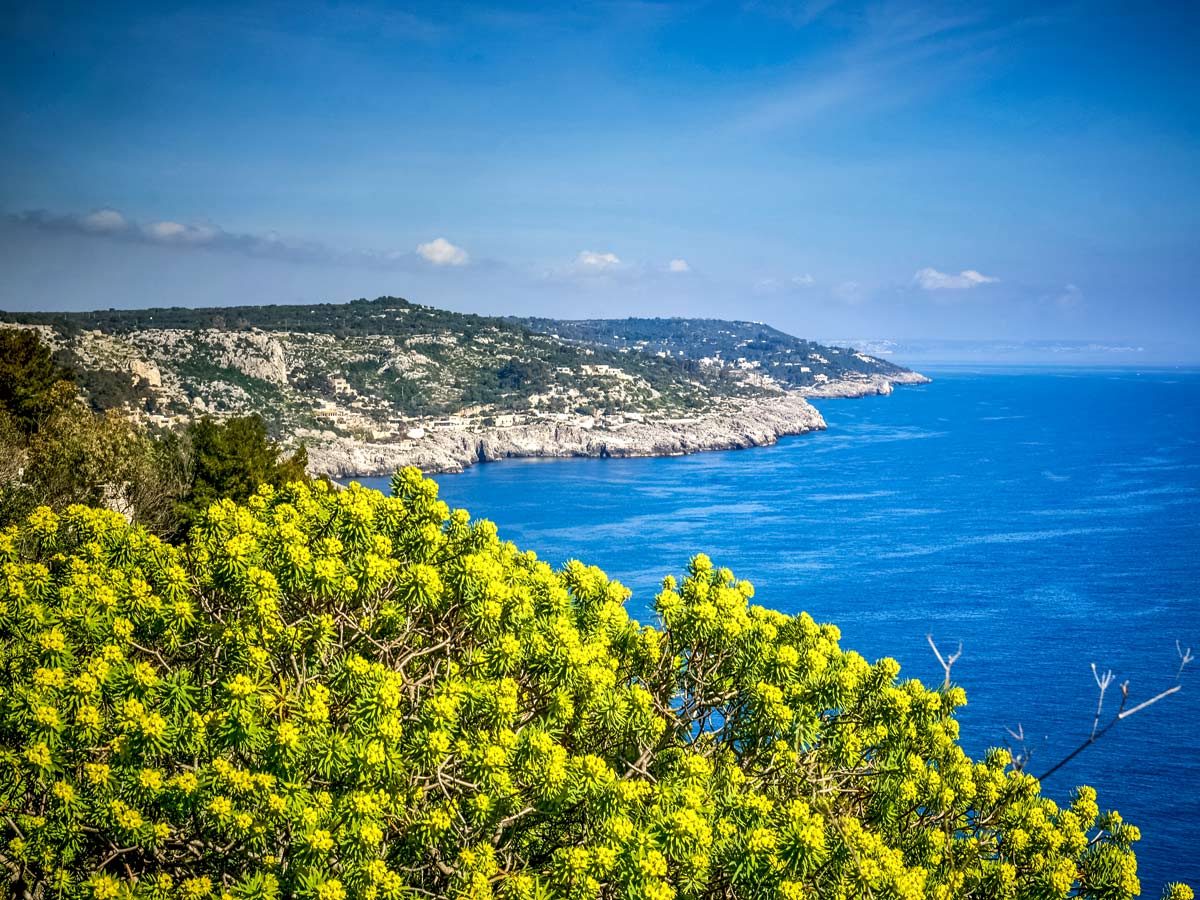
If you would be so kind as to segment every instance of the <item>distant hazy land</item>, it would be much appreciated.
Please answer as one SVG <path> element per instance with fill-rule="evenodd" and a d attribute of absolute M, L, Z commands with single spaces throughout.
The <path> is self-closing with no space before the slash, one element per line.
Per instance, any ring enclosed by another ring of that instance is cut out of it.
<path fill-rule="evenodd" d="M 958 340 L 914 339 L 904 340 L 859 338 L 836 341 L 881 358 L 897 358 L 916 365 L 1028 366 L 1150 367 L 1157 366 L 1195 366 L 1200 360 L 1195 347 L 1184 343 L 1130 341 L 1074 340 Z"/>

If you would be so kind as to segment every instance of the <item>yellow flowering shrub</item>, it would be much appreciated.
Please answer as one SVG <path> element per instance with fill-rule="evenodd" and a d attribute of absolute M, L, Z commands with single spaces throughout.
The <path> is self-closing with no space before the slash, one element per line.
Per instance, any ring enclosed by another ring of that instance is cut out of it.
<path fill-rule="evenodd" d="M 558 571 L 438 500 L 436 484 L 404 469 L 393 478 L 394 498 L 356 486 L 340 492 L 319 484 L 262 489 L 243 506 L 222 500 L 203 514 L 184 546 L 170 546 L 105 511 L 73 506 L 60 516 L 44 508 L 0 535 L 0 848 L 12 896 L 98 900 L 497 898 L 765 898 L 1124 898 L 1138 894 L 1133 828 L 1082 788 L 1060 809 L 998 749 L 977 763 L 960 750 L 954 709 L 966 701 L 961 689 L 929 691 L 887 658 L 873 663 L 840 648 L 837 628 L 754 606 L 751 586 L 698 555 L 680 580 L 665 578 L 652 628 L 626 614 L 628 591 L 596 569 L 573 561 Z M 1180 884 L 1168 889 L 1175 900 L 1192 897 Z"/>

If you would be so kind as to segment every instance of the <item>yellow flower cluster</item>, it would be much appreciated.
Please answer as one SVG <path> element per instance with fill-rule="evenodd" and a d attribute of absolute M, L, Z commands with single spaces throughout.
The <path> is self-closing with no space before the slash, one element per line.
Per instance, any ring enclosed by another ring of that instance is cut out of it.
<path fill-rule="evenodd" d="M 632 898 L 970 898 L 1133 897 L 1139 890 L 1132 847 L 1140 834 L 1082 787 L 1061 810 L 999 750 L 976 762 L 961 751 L 954 712 L 966 695 L 901 679 L 894 660 L 869 661 L 840 648 L 837 628 L 753 605 L 754 588 L 700 555 L 654 599 L 655 627 L 642 626 L 627 613 L 628 590 L 575 560 L 558 570 L 498 538 L 496 529 L 440 502 L 435 484 L 406 469 L 394 477 L 391 497 L 353 485 L 341 491 L 320 483 L 263 489 L 243 506 L 224 500 L 207 510 L 184 547 L 169 546 L 106 512 L 74 506 L 60 515 L 41 509 L 0 538 L 0 747 L 0 827 L 4 856 L 31 894 L 75 900 L 396 900 L 418 896 L 508 900 Z M 1188 900 L 1190 889 L 1172 885 L 1169 900 Z"/>

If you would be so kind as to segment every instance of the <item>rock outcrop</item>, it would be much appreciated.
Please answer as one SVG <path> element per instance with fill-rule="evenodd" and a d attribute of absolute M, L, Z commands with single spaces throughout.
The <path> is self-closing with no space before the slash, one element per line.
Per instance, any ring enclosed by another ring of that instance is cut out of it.
<path fill-rule="evenodd" d="M 220 366 L 239 370 L 248 376 L 278 385 L 286 385 L 288 381 L 288 364 L 283 347 L 278 339 L 266 334 L 250 332 L 226 335 L 218 333 L 214 339 L 217 362 Z"/>
<path fill-rule="evenodd" d="M 892 394 L 895 385 L 929 384 L 931 379 L 919 373 L 910 371 L 900 371 L 886 375 L 878 374 L 868 374 L 825 381 L 798 389 L 798 392 L 807 397 L 831 399 L 844 398 L 856 398 Z"/>
<path fill-rule="evenodd" d="M 386 443 L 370 443 L 342 437 L 308 446 L 309 471 L 337 478 L 388 475 L 400 466 L 414 465 L 428 473 L 457 472 L 477 463 L 517 457 L 633 457 L 681 455 L 706 450 L 738 449 L 773 444 L 782 436 L 801 434 L 826 428 L 822 415 L 798 393 L 790 392 L 782 395 L 727 404 L 691 419 L 628 422 L 620 427 L 586 428 L 573 425 L 532 424 L 474 430 L 454 429 L 428 431 L 421 439 Z"/>
<path fill-rule="evenodd" d="M 144 380 L 150 388 L 161 389 L 163 385 L 160 370 L 155 364 L 135 359 L 129 362 L 129 370 L 135 382 Z"/>

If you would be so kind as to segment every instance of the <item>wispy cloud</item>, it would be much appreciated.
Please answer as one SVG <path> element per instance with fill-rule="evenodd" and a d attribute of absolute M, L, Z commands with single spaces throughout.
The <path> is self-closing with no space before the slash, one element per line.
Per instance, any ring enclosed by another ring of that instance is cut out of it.
<path fill-rule="evenodd" d="M 973 269 L 963 270 L 957 274 L 945 273 L 931 267 L 926 267 L 917 271 L 912 280 L 914 284 L 927 291 L 964 290 L 975 288 L 982 285 L 1000 282 L 999 278 L 985 275 Z"/>
<path fill-rule="evenodd" d="M 467 251 L 440 237 L 417 246 L 414 251 L 337 248 L 321 242 L 287 239 L 274 232 L 256 234 L 229 231 L 213 223 L 187 223 L 169 219 L 139 222 L 113 208 L 105 207 L 83 214 L 56 214 L 44 211 L 28 211 L 3 216 L 4 220 L 18 226 L 58 234 L 70 234 L 101 240 L 168 247 L 180 250 L 238 253 L 247 256 L 296 262 L 388 268 L 412 268 L 418 265 L 431 265 L 437 267 L 464 267 L 471 261 Z"/>
<path fill-rule="evenodd" d="M 140 223 L 112 208 L 101 208 L 85 214 L 55 214 L 41 210 L 27 211 L 6 216 L 7 220 L 18 225 L 53 233 L 77 234 L 101 239 L 186 248 L 237 252 L 249 255 L 308 261 L 317 260 L 332 261 L 347 254 L 319 243 L 286 241 L 274 233 L 256 234 L 231 232 L 211 223 L 187 224 L 172 220 L 162 220 Z"/>
<path fill-rule="evenodd" d="M 754 286 L 755 292 L 762 294 L 775 294 L 787 291 L 800 290 L 810 288 L 816 284 L 816 279 L 809 273 L 802 273 L 785 278 L 771 277 L 765 277 L 758 280 Z"/>
<path fill-rule="evenodd" d="M 620 268 L 623 264 L 620 258 L 612 252 L 597 252 L 589 250 L 579 252 L 574 264 L 575 271 L 582 274 L 591 274 L 609 272 Z"/>
<path fill-rule="evenodd" d="M 466 250 L 453 244 L 444 238 L 439 237 L 427 243 L 422 243 L 417 246 L 416 251 L 418 255 L 431 264 L 441 266 L 462 266 L 468 264 L 469 256 Z"/>
<path fill-rule="evenodd" d="M 745 100 L 743 114 L 734 120 L 738 131 L 768 131 L 806 124 L 832 115 L 846 113 L 860 115 L 903 106 L 965 80 L 984 76 L 1006 58 L 999 50 L 1017 33 L 1050 21 L 1048 16 L 1005 19 L 981 9 L 953 13 L 927 3 L 892 0 L 853 11 L 822 2 L 754 4 L 757 8 L 803 27 L 821 18 L 836 22 L 847 36 L 835 51 L 816 58 L 806 57 L 774 86 Z"/>
<path fill-rule="evenodd" d="M 142 226 L 143 235 L 153 241 L 166 244 L 205 245 L 213 243 L 224 236 L 220 229 L 205 225 L 189 225 L 173 221 L 158 221 Z"/>
<path fill-rule="evenodd" d="M 665 263 L 642 260 L 626 260 L 613 251 L 584 249 L 568 262 L 541 270 L 540 280 L 544 282 L 552 282 L 594 288 L 619 286 L 624 289 L 642 288 L 654 284 L 665 287 L 672 282 L 678 285 L 686 281 L 680 276 L 692 276 L 696 272 L 685 258 L 677 257 L 669 260 Z"/>
<path fill-rule="evenodd" d="M 747 0 L 742 5 L 746 11 L 760 13 L 781 19 L 795 27 L 804 27 L 820 19 L 836 4 L 838 0 Z"/>

